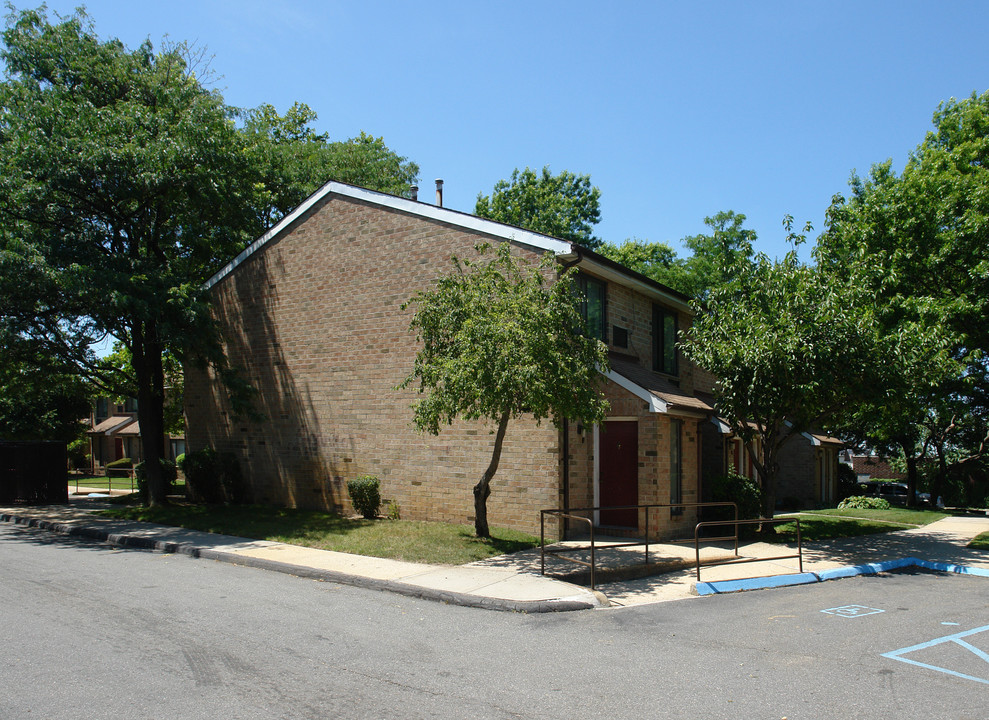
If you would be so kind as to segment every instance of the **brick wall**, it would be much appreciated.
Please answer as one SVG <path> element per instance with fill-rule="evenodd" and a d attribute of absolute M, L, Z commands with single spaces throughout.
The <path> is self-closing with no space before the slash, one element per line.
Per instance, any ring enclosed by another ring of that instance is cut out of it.
<path fill-rule="evenodd" d="M 451 226 L 330 194 L 213 289 L 217 315 L 225 329 L 228 357 L 259 391 L 257 408 L 266 418 L 259 423 L 235 418 L 220 384 L 210 373 L 187 369 L 185 397 L 190 451 L 209 446 L 238 455 L 254 501 L 286 505 L 349 510 L 345 481 L 364 473 L 380 477 L 382 497 L 399 503 L 403 518 L 473 522 L 472 488 L 488 463 L 493 442 L 489 424 L 457 422 L 432 438 L 412 430 L 410 404 L 417 394 L 394 389 L 410 371 L 418 344 L 408 330 L 412 309 L 401 311 L 401 304 L 451 269 L 450 255 L 471 256 L 476 242 L 492 240 Z M 538 509 L 559 505 L 559 434 L 551 424 L 522 419 L 511 423 L 488 505 L 490 524 L 538 532 Z M 537 258 L 537 251 L 518 249 L 520 253 Z"/>

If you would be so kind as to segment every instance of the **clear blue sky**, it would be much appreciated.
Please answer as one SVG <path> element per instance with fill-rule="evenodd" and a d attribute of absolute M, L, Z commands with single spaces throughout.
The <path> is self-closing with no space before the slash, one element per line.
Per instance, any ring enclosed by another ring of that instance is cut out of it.
<path fill-rule="evenodd" d="M 420 198 L 432 199 L 434 178 L 444 178 L 446 206 L 471 212 L 479 190 L 489 194 L 495 182 L 523 166 L 587 173 L 602 192 L 602 219 L 596 234 L 613 243 L 633 236 L 677 245 L 680 237 L 704 231 L 703 218 L 725 208 L 744 213 L 759 236 L 757 248 L 775 256 L 786 250 L 780 220 L 787 213 L 820 229 L 832 194 L 845 191 L 851 170 L 866 174 L 873 163 L 891 158 L 897 170 L 924 137 L 939 101 L 989 90 L 989 2 L 620 2 L 457 1 L 405 2 L 286 0 L 91 0 L 85 4 L 101 37 L 116 37 L 132 48 L 148 37 L 158 47 L 163 37 L 204 45 L 214 57 L 215 84 L 230 104 L 249 108 L 268 101 L 282 113 L 297 99 L 318 112 L 317 128 L 340 140 L 367 131 L 421 165 Z M 78 2 L 49 0 L 49 11 L 69 13 Z"/>

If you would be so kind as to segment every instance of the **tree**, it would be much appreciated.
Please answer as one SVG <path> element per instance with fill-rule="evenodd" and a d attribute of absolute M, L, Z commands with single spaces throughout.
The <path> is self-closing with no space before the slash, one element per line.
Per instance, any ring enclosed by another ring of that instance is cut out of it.
<path fill-rule="evenodd" d="M 597 249 L 603 242 L 592 235 L 592 227 L 600 221 L 600 189 L 592 186 L 588 175 L 576 175 L 566 170 L 554 176 L 547 165 L 539 175 L 527 167 L 524 171 L 513 170 L 510 180 L 501 180 L 496 183 L 490 197 L 479 193 L 475 208 L 475 215 L 580 244 L 591 249 Z"/>
<path fill-rule="evenodd" d="M 819 243 L 820 264 L 831 273 L 857 273 L 872 294 L 885 335 L 929 337 L 919 365 L 902 364 L 898 396 L 911 405 L 906 413 L 899 399 L 863 420 L 869 438 L 889 436 L 893 426 L 909 465 L 928 449 L 936 454 L 944 470 L 935 482 L 942 483 L 950 465 L 981 461 L 989 447 L 989 328 L 985 321 L 989 305 L 989 92 L 941 104 L 933 116 L 934 128 L 913 154 L 899 177 L 887 162 L 874 166 L 868 178 L 851 177 L 851 198 L 836 197 L 829 212 L 829 226 Z"/>
<path fill-rule="evenodd" d="M 684 260 L 678 257 L 675 250 L 665 243 L 633 238 L 624 240 L 620 245 L 604 243 L 597 250 L 600 254 L 673 289 L 684 293 L 692 285 L 688 278 Z"/>
<path fill-rule="evenodd" d="M 85 426 L 83 422 L 88 416 L 90 409 L 89 388 L 77 375 L 73 366 L 68 366 L 49 356 L 36 343 L 18 338 L 5 337 L 0 347 L 0 440 L 53 440 L 69 443 L 79 437 Z"/>
<path fill-rule="evenodd" d="M 165 371 L 168 359 L 210 361 L 229 385 L 237 409 L 247 412 L 248 386 L 225 361 L 202 283 L 226 261 L 328 177 L 320 177 L 332 167 L 380 188 L 392 188 L 415 176 L 416 167 L 390 152 L 381 140 L 368 136 L 333 145 L 307 127 L 316 116 L 304 106 L 295 105 L 285 118 L 261 108 L 241 130 L 235 125 L 239 113 L 201 83 L 195 60 L 185 45 L 170 46 L 156 53 L 148 41 L 132 52 L 116 40 L 100 41 L 83 10 L 52 24 L 43 10 L 12 12 L 3 33 L 6 78 L 0 87 L 0 312 L 5 330 L 39 344 L 45 354 L 71 364 L 102 391 L 111 395 L 136 394 L 151 503 L 165 502 L 165 488 L 158 461 L 164 454 Z M 132 372 L 96 357 L 92 346 L 111 335 L 128 350 Z"/>
<path fill-rule="evenodd" d="M 149 42 L 130 52 L 117 41 L 99 41 L 82 11 L 52 26 L 42 10 L 11 15 L 3 35 L 7 79 L 0 89 L 0 165 L 0 212 L 7 227 L 6 250 L 16 252 L 15 243 L 31 250 L 41 267 L 36 286 L 23 289 L 37 298 L 23 329 L 52 352 L 107 378 L 89 349 L 94 341 L 109 334 L 119 339 L 132 355 L 144 456 L 150 462 L 163 457 L 164 349 L 191 345 L 190 332 L 203 322 L 208 310 L 198 286 L 217 258 L 230 257 L 255 230 L 243 209 L 255 183 L 229 112 L 218 95 L 202 88 L 179 46 L 155 54 Z M 165 488 L 157 461 L 148 463 L 152 503 L 164 501 Z"/>
<path fill-rule="evenodd" d="M 423 344 L 416 357 L 413 370 L 400 387 L 416 384 L 421 397 L 413 405 L 413 423 L 419 430 L 435 435 L 454 419 L 489 420 L 497 424 L 490 463 L 473 489 L 476 535 L 489 538 L 486 501 L 490 494 L 490 483 L 498 468 L 505 434 L 510 420 L 527 414 L 539 422 L 549 417 L 558 428 L 565 419 L 594 425 L 603 421 L 608 406 L 600 391 L 599 368 L 607 368 L 607 348 L 603 343 L 582 333 L 572 269 L 553 279 L 557 269 L 553 256 L 548 254 L 538 266 L 512 254 L 510 245 L 504 242 L 493 253 L 488 245 L 477 246 L 478 260 L 453 258 L 453 271 L 403 305 L 416 307 L 410 326 Z"/>
<path fill-rule="evenodd" d="M 712 231 L 710 235 L 700 234 L 683 238 L 681 242 L 691 251 L 690 257 L 680 258 L 668 244 L 635 239 L 627 240 L 617 246 L 605 243 L 598 249 L 599 253 L 690 297 L 703 298 L 714 288 L 726 283 L 742 261 L 750 262 L 753 255 L 753 244 L 756 239 L 755 231 L 743 229 L 745 215 L 728 210 L 703 219 Z"/>
<path fill-rule="evenodd" d="M 798 260 L 795 249 L 776 262 L 761 254 L 750 263 L 740 262 L 725 285 L 712 289 L 682 345 L 685 354 L 716 377 L 716 408 L 748 448 L 763 484 L 764 515 L 773 517 L 780 452 L 793 437 L 831 422 L 859 401 L 875 381 L 876 332 L 866 293 L 851 285 L 841 285 Z M 799 241 L 802 237 L 790 234 L 791 239 Z"/>
<path fill-rule="evenodd" d="M 684 238 L 683 242 L 692 253 L 685 261 L 685 273 L 688 285 L 680 290 L 694 298 L 704 298 L 714 288 L 720 287 L 731 280 L 740 267 L 752 262 L 754 252 L 753 247 L 757 237 L 755 231 L 743 228 L 746 215 L 729 210 L 719 212 L 712 217 L 705 217 L 704 222 L 711 230 L 710 234 L 700 234 Z"/>
<path fill-rule="evenodd" d="M 272 225 L 302 202 L 311 193 L 330 179 L 400 196 L 409 196 L 411 186 L 417 182 L 419 169 L 417 164 L 391 151 L 380 137 L 376 138 L 363 132 L 357 137 L 341 142 L 330 141 L 328 133 L 318 133 L 311 127 L 318 117 L 307 104 L 297 102 L 282 116 L 268 103 L 242 113 L 244 120 L 243 132 L 250 147 L 253 165 L 261 177 L 256 204 L 259 226 L 264 227 Z"/>

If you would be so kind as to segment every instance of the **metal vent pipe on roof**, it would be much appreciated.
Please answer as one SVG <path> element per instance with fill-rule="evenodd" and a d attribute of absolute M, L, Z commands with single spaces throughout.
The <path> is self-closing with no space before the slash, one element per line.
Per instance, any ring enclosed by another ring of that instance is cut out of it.
<path fill-rule="evenodd" d="M 443 187 L 444 181 L 438 178 L 435 180 L 436 188 L 436 205 L 439 207 L 443 207 Z"/>
<path fill-rule="evenodd" d="M 418 185 L 411 185 L 410 188 L 411 199 L 414 201 L 418 201 L 418 192 L 419 188 Z"/>

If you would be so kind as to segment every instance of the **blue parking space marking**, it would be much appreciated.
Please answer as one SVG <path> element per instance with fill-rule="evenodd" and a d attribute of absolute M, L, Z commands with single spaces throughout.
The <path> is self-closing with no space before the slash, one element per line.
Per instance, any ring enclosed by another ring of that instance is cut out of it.
<path fill-rule="evenodd" d="M 964 639 L 983 632 L 989 631 L 989 624 L 975 629 L 954 634 L 902 649 L 882 654 L 884 657 L 944 673 L 957 677 L 989 685 L 989 654 Z M 985 672 L 979 676 L 975 676 L 959 672 L 951 669 L 917 661 L 903 656 L 910 653 L 926 649 L 950 642 L 966 650 L 985 663 Z"/>
<path fill-rule="evenodd" d="M 886 612 L 884 610 L 860 605 L 849 605 L 821 610 L 822 613 L 852 618 L 857 617 Z"/>

